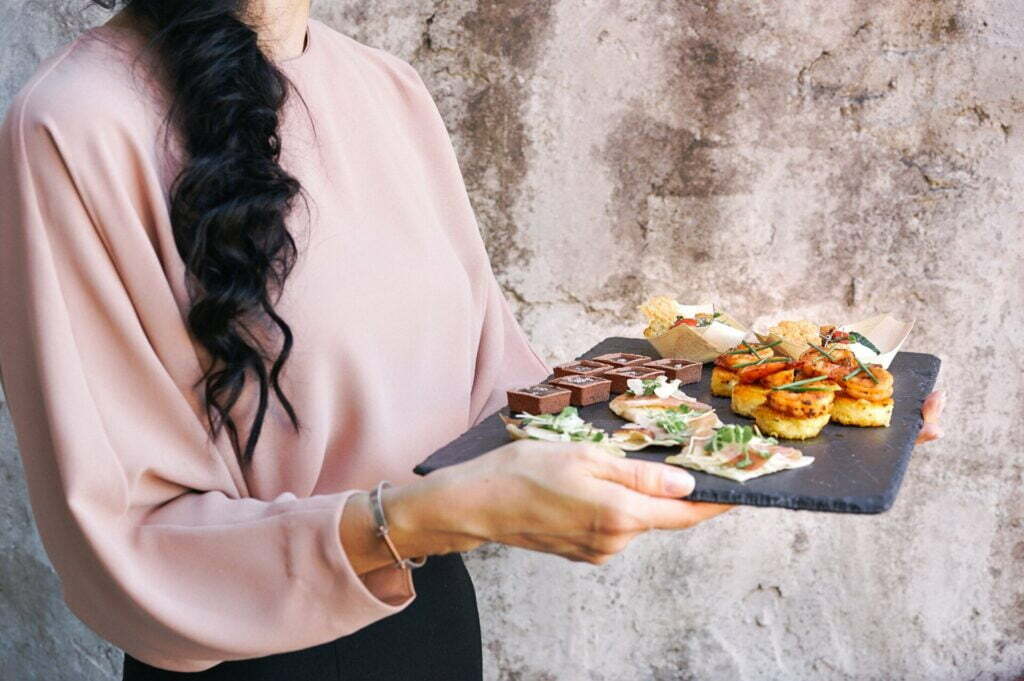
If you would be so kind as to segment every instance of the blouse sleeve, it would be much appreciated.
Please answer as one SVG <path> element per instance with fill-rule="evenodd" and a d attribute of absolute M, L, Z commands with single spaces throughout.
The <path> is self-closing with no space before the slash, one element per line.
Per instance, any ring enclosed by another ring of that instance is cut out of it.
<path fill-rule="evenodd" d="M 137 262 L 115 264 L 99 224 L 122 218 L 121 231 L 145 223 L 131 192 L 144 183 L 143 173 L 108 164 L 119 137 L 109 134 L 87 163 L 72 164 L 65 143 L 73 137 L 44 111 L 19 94 L 0 129 L 0 355 L 3 380 L 38 528 L 70 609 L 99 634 L 148 664 L 176 671 L 202 671 L 224 660 L 257 657 L 316 645 L 350 633 L 403 609 L 415 596 L 407 570 L 382 568 L 362 580 L 354 571 L 340 543 L 339 522 L 344 505 L 354 490 L 298 498 L 289 492 L 271 500 L 249 498 L 183 391 L 166 356 L 167 336 L 180 333 L 178 307 L 166 311 L 162 328 L 141 325 L 136 308 L 172 297 L 158 287 L 141 298 L 126 291 L 119 268 L 144 266 L 148 257 L 157 274 L 162 274 L 152 253 L 140 253 Z M 82 176 L 104 184 L 102 190 L 83 190 Z M 107 212 L 96 220 L 97 205 Z"/>

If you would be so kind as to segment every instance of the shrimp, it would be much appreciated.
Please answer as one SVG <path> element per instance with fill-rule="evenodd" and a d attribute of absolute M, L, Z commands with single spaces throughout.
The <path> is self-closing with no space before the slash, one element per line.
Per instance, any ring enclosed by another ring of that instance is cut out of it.
<path fill-rule="evenodd" d="M 826 413 L 834 400 L 835 392 L 826 390 L 822 391 L 806 391 L 802 392 L 783 390 L 772 390 L 768 392 L 767 405 L 774 410 L 798 418 L 814 418 Z"/>
<path fill-rule="evenodd" d="M 828 351 L 832 359 L 831 360 L 813 347 L 802 354 L 798 360 L 798 366 L 803 374 L 810 376 L 827 376 L 834 380 L 840 380 L 858 366 L 855 356 L 851 351 L 842 349 L 834 348 Z"/>
<path fill-rule="evenodd" d="M 733 352 L 740 350 L 748 350 L 741 354 L 732 354 L 726 353 L 719 356 L 714 360 L 716 365 L 730 371 L 737 371 L 736 366 L 755 362 L 767 358 L 772 357 L 773 353 L 772 349 L 768 348 L 755 349 L 754 346 L 749 346 L 744 344 L 737 347 Z"/>
<path fill-rule="evenodd" d="M 761 384 L 765 387 L 777 387 L 795 381 L 795 371 L 791 368 L 784 368 L 784 370 L 766 376 L 761 379 Z"/>
<path fill-rule="evenodd" d="M 749 384 L 778 373 L 790 368 L 792 365 L 792 359 L 777 357 L 763 363 L 749 366 L 743 366 L 735 370 L 738 375 L 740 383 Z"/>
<path fill-rule="evenodd" d="M 877 380 L 877 383 L 868 376 L 865 372 L 861 371 L 847 380 L 840 380 L 840 384 L 844 393 L 854 399 L 864 399 L 877 403 L 884 402 L 892 397 L 894 380 L 892 374 L 878 364 L 873 364 L 868 367 Z"/>

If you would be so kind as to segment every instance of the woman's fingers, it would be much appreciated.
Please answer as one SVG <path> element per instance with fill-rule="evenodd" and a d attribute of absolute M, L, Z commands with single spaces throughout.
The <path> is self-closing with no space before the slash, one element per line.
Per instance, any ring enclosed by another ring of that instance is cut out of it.
<path fill-rule="evenodd" d="M 732 509 L 736 506 L 727 504 L 721 504 L 705 502 L 685 502 L 691 505 L 693 516 L 697 522 L 702 522 Z"/>
<path fill-rule="evenodd" d="M 926 423 L 938 423 L 941 414 L 945 407 L 946 401 L 945 391 L 939 390 L 933 392 L 926 397 L 922 406 L 922 414 L 923 418 Z"/>
<path fill-rule="evenodd" d="M 940 390 L 933 392 L 927 396 L 922 406 L 921 412 L 924 421 L 924 425 L 917 437 L 916 444 L 920 444 L 941 438 L 943 434 L 942 428 L 939 424 L 941 415 L 946 403 L 946 396 L 944 391 Z"/>
<path fill-rule="evenodd" d="M 685 497 L 693 491 L 695 484 L 693 476 L 687 472 L 671 465 L 640 460 L 614 457 L 598 452 L 591 457 L 592 469 L 596 477 L 618 483 L 645 495 L 678 498 Z"/>
<path fill-rule="evenodd" d="M 686 529 L 732 509 L 732 505 L 717 504 L 702 502 L 693 502 L 640 495 L 629 503 L 629 513 L 645 525 L 645 529 Z"/>
<path fill-rule="evenodd" d="M 942 427 L 935 423 L 928 423 L 926 422 L 920 431 L 915 441 L 915 444 L 921 444 L 941 438 L 943 434 Z"/>

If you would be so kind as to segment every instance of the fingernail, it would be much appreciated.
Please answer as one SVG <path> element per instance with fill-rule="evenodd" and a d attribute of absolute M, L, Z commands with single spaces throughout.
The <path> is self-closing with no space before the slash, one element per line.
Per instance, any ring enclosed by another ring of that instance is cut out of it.
<path fill-rule="evenodd" d="M 688 496 L 693 490 L 695 486 L 695 481 L 692 475 L 684 471 L 676 469 L 671 469 L 664 475 L 664 485 L 666 493 L 673 496 L 682 497 Z"/>

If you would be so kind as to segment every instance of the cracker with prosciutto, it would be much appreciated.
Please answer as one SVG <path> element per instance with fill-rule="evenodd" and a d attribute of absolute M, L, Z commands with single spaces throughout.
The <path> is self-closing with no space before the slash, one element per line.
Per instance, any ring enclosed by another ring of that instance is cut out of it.
<path fill-rule="evenodd" d="M 514 419 L 499 413 L 507 432 L 515 439 L 529 439 L 556 442 L 589 442 L 595 444 L 610 454 L 622 457 L 626 453 L 610 440 L 605 432 L 580 418 L 576 408 L 571 406 L 565 408 L 557 414 L 545 414 L 537 415 L 526 413 L 518 413 Z"/>
<path fill-rule="evenodd" d="M 690 430 L 718 427 L 721 423 L 711 406 L 691 398 L 678 389 L 680 380 L 667 381 L 663 375 L 654 379 L 633 379 L 627 382 L 627 391 L 619 395 L 609 403 L 610 410 L 623 419 L 642 425 L 648 425 L 662 413 L 670 410 L 678 412 L 686 417 Z"/>
<path fill-rule="evenodd" d="M 715 431 L 712 436 L 703 439 L 695 438 L 677 454 L 666 458 L 665 462 L 700 471 L 740 482 L 780 471 L 804 467 L 813 463 L 814 457 L 805 456 L 797 449 L 779 445 L 776 439 L 763 436 L 757 429 L 750 426 L 727 425 Z"/>
<path fill-rule="evenodd" d="M 676 447 L 681 445 L 686 446 L 692 438 L 709 438 L 718 422 L 712 412 L 698 412 L 686 405 L 679 405 L 672 408 L 646 412 L 641 422 L 626 424 L 611 434 L 611 441 L 626 451 L 637 451 L 651 445 Z"/>
<path fill-rule="evenodd" d="M 668 446 L 675 447 L 686 441 L 686 436 L 682 440 L 653 424 L 647 426 L 634 423 L 630 423 L 623 426 L 611 434 L 610 441 L 620 448 L 625 451 L 638 451 L 649 446 Z"/>

